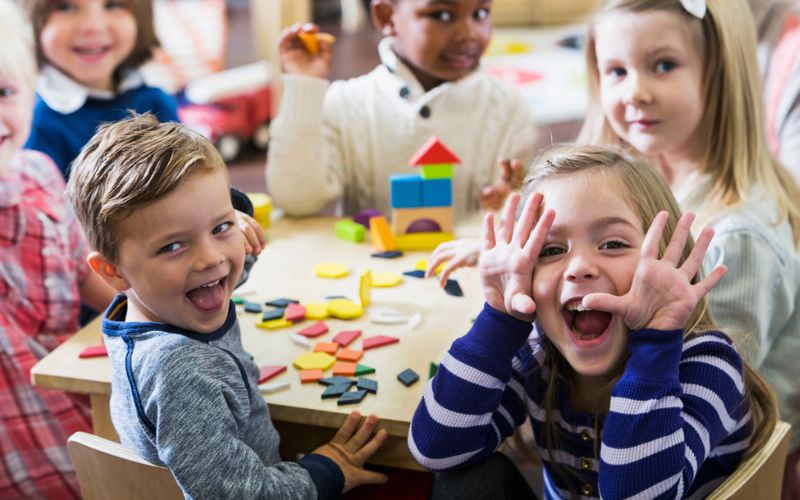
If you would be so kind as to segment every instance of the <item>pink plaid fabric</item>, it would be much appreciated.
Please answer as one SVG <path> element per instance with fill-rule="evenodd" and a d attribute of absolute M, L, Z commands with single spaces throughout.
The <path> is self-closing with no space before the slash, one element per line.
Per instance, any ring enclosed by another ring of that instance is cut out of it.
<path fill-rule="evenodd" d="M 75 431 L 91 431 L 88 405 L 85 400 L 60 392 L 35 388 L 30 384 L 30 370 L 37 361 L 78 330 L 79 299 L 78 284 L 89 272 L 85 259 L 87 249 L 81 229 L 64 197 L 65 184 L 57 168 L 45 155 L 23 150 L 13 159 L 10 175 L 0 180 L 0 498 L 71 498 L 79 496 L 79 489 L 66 448 L 67 437 Z"/>

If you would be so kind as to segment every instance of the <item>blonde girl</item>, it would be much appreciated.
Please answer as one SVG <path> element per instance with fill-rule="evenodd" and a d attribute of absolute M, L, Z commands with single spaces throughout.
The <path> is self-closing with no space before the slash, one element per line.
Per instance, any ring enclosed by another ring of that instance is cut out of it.
<path fill-rule="evenodd" d="M 693 214 L 682 215 L 668 187 L 649 163 L 620 150 L 590 146 L 556 149 L 540 161 L 523 188 L 524 207 L 517 223 L 513 219 L 520 197 L 510 197 L 496 231 L 491 214 L 486 217 L 479 268 L 487 303 L 468 334 L 454 342 L 414 414 L 408 444 L 419 463 L 439 472 L 473 466 L 457 476 L 479 483 L 485 479 L 481 466 L 529 416 L 537 450 L 543 461 L 546 497 L 678 497 L 708 494 L 734 470 L 742 458 L 761 448 L 777 421 L 774 395 L 768 385 L 741 359 L 729 338 L 717 330 L 703 297 L 725 276 L 725 266 L 718 266 L 703 279 L 698 272 L 714 230 L 702 230 L 695 246 L 689 233 Z M 434 492 L 480 498 L 479 486 L 468 484 L 470 495 L 448 473 L 439 477 Z"/>
<path fill-rule="evenodd" d="M 706 255 L 703 268 L 709 270 L 722 263 L 729 268 L 728 276 L 709 294 L 709 304 L 716 319 L 728 332 L 741 338 L 744 353 L 775 387 L 783 419 L 800 428 L 800 399 L 796 383 L 800 376 L 800 277 L 800 205 L 800 191 L 788 173 L 769 153 L 765 132 L 753 20 L 745 0 L 609 0 L 602 3 L 589 29 L 586 49 L 592 98 L 591 110 L 579 141 L 593 143 L 620 143 L 651 156 L 666 179 L 684 211 L 696 211 L 700 222 L 711 225 L 717 233 Z M 790 449 L 800 449 L 800 433 L 793 433 Z"/>
<path fill-rule="evenodd" d="M 43 152 L 52 158 L 67 179 L 70 164 L 101 123 L 117 121 L 127 117 L 131 109 L 139 113 L 152 112 L 162 121 L 178 121 L 175 100 L 161 90 L 147 86 L 137 69 L 151 58 L 153 50 L 158 44 L 154 28 L 151 0 L 22 0 L 34 26 L 37 58 L 43 71 L 36 90 L 38 95 L 30 137 L 25 147 Z"/>

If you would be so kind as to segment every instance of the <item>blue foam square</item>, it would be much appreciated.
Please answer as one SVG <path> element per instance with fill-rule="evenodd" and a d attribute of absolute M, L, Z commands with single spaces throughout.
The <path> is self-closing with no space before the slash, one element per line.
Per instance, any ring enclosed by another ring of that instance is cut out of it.
<path fill-rule="evenodd" d="M 403 175 L 393 175 L 390 177 L 391 195 L 391 204 L 392 208 L 412 208 L 422 206 L 422 188 L 423 180 L 418 174 L 405 174 Z"/>
<path fill-rule="evenodd" d="M 422 184 L 422 206 L 429 207 L 452 206 L 452 183 L 451 179 L 431 179 L 425 180 Z"/>

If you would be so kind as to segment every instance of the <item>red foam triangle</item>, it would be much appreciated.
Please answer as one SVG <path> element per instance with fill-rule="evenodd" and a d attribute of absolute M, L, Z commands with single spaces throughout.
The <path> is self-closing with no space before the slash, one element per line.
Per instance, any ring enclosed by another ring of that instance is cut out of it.
<path fill-rule="evenodd" d="M 106 345 L 102 344 L 97 346 L 91 346 L 86 348 L 79 353 L 79 358 L 87 358 L 105 356 L 109 355 L 108 354 L 105 346 Z"/>
<path fill-rule="evenodd" d="M 323 321 L 319 321 L 304 329 L 297 332 L 299 334 L 311 338 L 316 337 L 328 332 L 328 327 Z"/>
<path fill-rule="evenodd" d="M 268 380 L 285 371 L 286 371 L 287 367 L 282 365 L 267 365 L 260 368 L 259 381 L 257 382 L 262 383 Z"/>
<path fill-rule="evenodd" d="M 399 342 L 399 339 L 394 337 L 384 336 L 379 335 L 363 339 L 362 342 L 362 349 L 367 350 L 385 345 Z"/>
<path fill-rule="evenodd" d="M 344 347 L 348 346 L 351 342 L 361 335 L 361 330 L 351 330 L 349 331 L 343 331 L 334 336 L 332 340 L 337 343 L 341 346 Z"/>
<path fill-rule="evenodd" d="M 460 163 L 461 161 L 459 157 L 442 143 L 436 136 L 432 136 L 409 160 L 409 166 L 415 166 L 431 164 L 447 164 Z"/>
<path fill-rule="evenodd" d="M 288 321 L 296 322 L 301 320 L 305 318 L 306 312 L 306 308 L 300 304 L 289 303 L 285 309 L 284 314 L 284 318 Z"/>

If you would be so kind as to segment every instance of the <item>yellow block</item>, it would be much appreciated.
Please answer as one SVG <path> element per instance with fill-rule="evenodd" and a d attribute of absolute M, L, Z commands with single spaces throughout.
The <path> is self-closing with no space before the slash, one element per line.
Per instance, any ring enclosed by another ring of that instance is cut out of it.
<path fill-rule="evenodd" d="M 415 262 L 415 270 L 427 271 L 427 259 L 421 259 Z M 436 270 L 435 274 L 439 274 L 443 268 L 446 264 L 446 262 L 441 263 Z"/>
<path fill-rule="evenodd" d="M 371 300 L 371 294 L 373 283 L 372 274 L 370 270 L 366 270 L 360 277 L 359 295 L 362 307 L 366 307 L 370 304 Z"/>
<path fill-rule="evenodd" d="M 327 304 L 323 303 L 309 303 L 305 304 L 306 312 L 306 319 L 321 320 L 325 319 L 329 317 Z"/>
<path fill-rule="evenodd" d="M 398 274 L 390 272 L 378 272 L 373 274 L 373 285 L 376 287 L 393 287 L 399 285 L 403 280 L 402 276 Z"/>
<path fill-rule="evenodd" d="M 336 318 L 343 319 L 354 319 L 363 315 L 363 306 L 346 299 L 334 299 L 327 302 L 327 306 L 329 315 Z"/>
<path fill-rule="evenodd" d="M 327 278 L 341 278 L 347 276 L 349 273 L 349 268 L 344 264 L 332 262 L 318 264 L 318 265 L 314 267 L 314 271 L 317 276 Z"/>
<path fill-rule="evenodd" d="M 300 370 L 312 370 L 317 369 L 322 370 L 326 370 L 332 366 L 336 361 L 334 357 L 329 354 L 322 352 L 310 352 L 299 356 L 293 361 L 293 365 Z"/>
<path fill-rule="evenodd" d="M 375 249 L 381 252 L 388 251 L 392 251 L 397 249 L 394 237 L 385 216 L 376 216 L 371 218 L 370 219 L 370 235 L 372 244 Z"/>
<path fill-rule="evenodd" d="M 272 208 L 272 202 L 270 196 L 264 193 L 247 193 L 247 195 L 254 207 L 254 211 L 253 218 L 265 229 L 270 226 L 270 219 Z"/>
<path fill-rule="evenodd" d="M 430 250 L 434 249 L 441 243 L 455 239 L 452 233 L 410 233 L 396 236 L 395 240 L 397 244 L 397 249 L 401 251 Z"/>
<path fill-rule="evenodd" d="M 293 324 L 292 322 L 287 320 L 284 318 L 280 318 L 272 320 L 256 322 L 257 327 L 270 330 L 274 330 L 292 326 Z"/>

